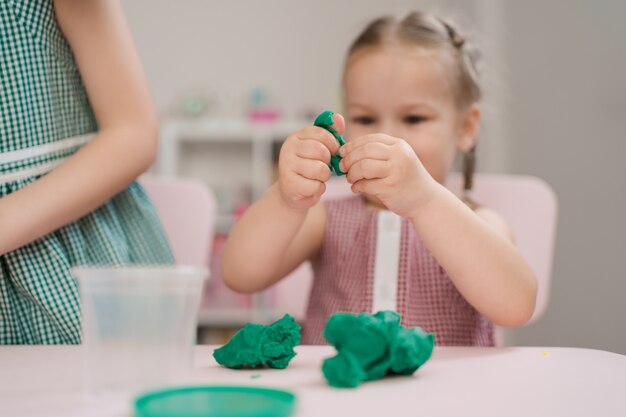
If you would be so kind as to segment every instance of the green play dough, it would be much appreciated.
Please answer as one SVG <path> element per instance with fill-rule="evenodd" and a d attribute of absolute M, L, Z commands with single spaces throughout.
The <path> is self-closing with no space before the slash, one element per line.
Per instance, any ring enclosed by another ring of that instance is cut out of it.
<path fill-rule="evenodd" d="M 360 314 L 336 313 L 329 318 L 324 331 L 324 338 L 337 349 L 337 355 L 323 361 L 322 371 L 329 384 L 335 387 L 357 387 L 364 381 L 377 380 L 389 374 L 411 375 L 430 358 L 435 344 L 435 334 L 428 334 L 418 327 L 408 329 L 400 325 L 400 316 L 394 311 L 382 311 L 373 315 L 365 313 Z"/>
<path fill-rule="evenodd" d="M 229 368 L 239 369 L 245 367 L 253 368 L 266 365 L 272 368 L 282 369 L 287 367 L 290 361 L 296 354 L 293 348 L 301 342 L 300 326 L 291 315 L 286 314 L 283 318 L 268 326 L 257 324 L 248 324 L 238 331 L 228 343 L 214 351 L 213 356 L 218 363 Z"/>
<path fill-rule="evenodd" d="M 315 126 L 323 128 L 331 133 L 337 140 L 341 146 L 345 145 L 345 142 L 341 135 L 339 135 L 337 130 L 331 127 L 334 123 L 333 116 L 335 112 L 327 110 L 318 115 L 314 122 Z M 330 166 L 331 170 L 334 170 L 337 175 L 343 175 L 347 174 L 340 169 L 339 164 L 342 159 L 338 152 L 336 155 L 331 156 L 331 162 Z"/>

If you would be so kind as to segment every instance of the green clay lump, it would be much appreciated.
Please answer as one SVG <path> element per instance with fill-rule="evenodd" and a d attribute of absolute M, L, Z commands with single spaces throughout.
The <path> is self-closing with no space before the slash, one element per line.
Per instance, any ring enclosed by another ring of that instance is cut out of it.
<path fill-rule="evenodd" d="M 362 382 L 376 380 L 390 374 L 411 375 L 430 358 L 435 344 L 434 334 L 428 334 L 418 327 L 408 329 L 400 325 L 400 316 L 394 311 L 382 311 L 373 315 L 365 313 L 360 314 L 336 313 L 329 318 L 324 331 L 324 338 L 337 349 L 337 355 L 323 361 L 322 371 L 329 385 L 340 388 L 353 388 L 359 386 Z"/>
<path fill-rule="evenodd" d="M 314 126 L 320 127 L 330 132 L 337 140 L 341 146 L 345 145 L 345 142 L 341 135 L 339 135 L 337 130 L 331 127 L 334 123 L 333 116 L 335 113 L 329 110 L 327 110 L 318 115 L 314 122 Z M 331 160 L 330 169 L 334 171 L 337 175 L 341 176 L 347 174 L 340 169 L 339 164 L 342 158 L 338 153 L 335 155 L 331 156 Z"/>
<path fill-rule="evenodd" d="M 239 369 L 244 367 L 255 368 L 261 366 L 280 369 L 286 368 L 291 360 L 296 354 L 293 348 L 299 344 L 301 339 L 300 326 L 291 315 L 286 314 L 283 318 L 268 326 L 257 324 L 247 324 L 235 334 L 227 344 L 215 350 L 213 356 L 218 363 L 229 368 Z"/>

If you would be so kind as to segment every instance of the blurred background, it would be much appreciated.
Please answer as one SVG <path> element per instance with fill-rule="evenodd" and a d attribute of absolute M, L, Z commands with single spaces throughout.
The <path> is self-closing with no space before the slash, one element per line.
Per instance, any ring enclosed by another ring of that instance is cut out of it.
<path fill-rule="evenodd" d="M 505 332 L 508 345 L 568 346 L 597 348 L 626 354 L 626 110 L 626 24 L 626 2 L 619 0 L 586 1 L 580 0 L 459 0 L 455 1 L 295 0 L 124 0 L 124 6 L 162 121 L 162 149 L 156 172 L 201 178 L 214 189 L 219 201 L 218 229 L 214 245 L 214 263 L 234 217 L 271 182 L 272 159 L 287 133 L 310 122 L 320 109 L 340 109 L 340 80 L 344 57 L 350 43 L 369 20 L 384 14 L 400 15 L 419 8 L 449 17 L 483 50 L 486 91 L 484 127 L 479 140 L 478 171 L 541 176 L 555 189 L 560 204 L 549 306 L 541 319 L 529 326 Z M 212 267 L 214 275 L 204 307 L 210 310 L 200 322 L 209 330 L 233 328 L 251 318 L 234 312 L 272 304 L 272 294 L 259 299 L 231 294 L 217 285 L 218 268 Z M 228 309 L 234 314 L 218 316 Z"/>

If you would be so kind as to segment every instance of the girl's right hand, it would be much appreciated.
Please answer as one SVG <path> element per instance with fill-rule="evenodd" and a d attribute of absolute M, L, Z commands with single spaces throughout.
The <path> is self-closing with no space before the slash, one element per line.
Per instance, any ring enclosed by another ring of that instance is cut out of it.
<path fill-rule="evenodd" d="M 332 175 L 329 167 L 331 155 L 338 153 L 339 144 L 336 138 L 328 131 L 319 127 L 309 126 L 292 133 L 282 145 L 279 157 L 279 189 L 282 198 L 287 205 L 297 210 L 307 210 L 318 202 L 325 190 L 325 183 Z M 332 127 L 342 134 L 345 127 L 344 118 L 338 114 L 333 114 L 334 123 Z"/>

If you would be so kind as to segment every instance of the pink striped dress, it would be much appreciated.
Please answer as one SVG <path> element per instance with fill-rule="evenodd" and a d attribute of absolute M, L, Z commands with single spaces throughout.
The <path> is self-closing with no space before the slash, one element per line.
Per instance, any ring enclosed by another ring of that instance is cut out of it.
<path fill-rule="evenodd" d="M 322 250 L 318 259 L 313 265 L 314 279 L 302 332 L 302 344 L 324 344 L 322 333 L 328 317 L 335 312 L 371 312 L 373 299 L 373 285 L 376 254 L 377 212 L 366 208 L 363 196 L 354 196 L 326 202 L 327 222 Z M 429 332 L 435 333 L 437 345 L 494 346 L 494 326 L 466 301 L 456 288 L 445 271 L 433 257 L 417 235 L 410 222 L 403 217 L 402 224 L 397 290 L 397 309 L 402 318 L 402 324 L 411 327 L 418 326 Z"/>

